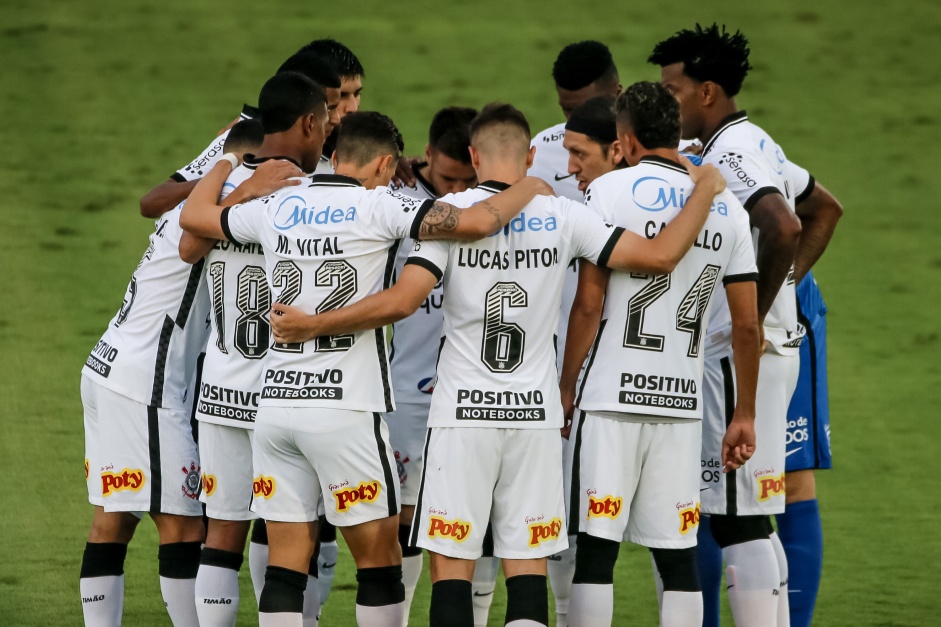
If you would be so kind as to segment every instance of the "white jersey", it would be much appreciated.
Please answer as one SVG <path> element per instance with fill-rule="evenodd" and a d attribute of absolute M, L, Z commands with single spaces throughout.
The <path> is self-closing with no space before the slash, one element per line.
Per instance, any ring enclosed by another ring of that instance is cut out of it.
<path fill-rule="evenodd" d="M 433 205 L 383 189 L 367 190 L 352 178 L 336 175 L 315 175 L 307 188 L 292 187 L 222 212 L 221 225 L 231 243 L 257 242 L 264 248 L 266 272 L 273 301 L 295 306 L 310 314 L 341 308 L 389 286 L 398 239 L 417 236 L 423 217 Z M 323 407 L 360 411 L 385 412 L 394 410 L 384 330 L 380 328 L 351 334 L 321 337 L 298 344 L 273 344 L 263 359 L 262 387 L 258 406 L 303 407 Z"/>
<path fill-rule="evenodd" d="M 557 354 L 557 368 L 560 375 L 562 370 L 568 325 L 572 307 L 576 296 L 578 281 L 578 266 L 577 262 L 573 260 L 570 264 L 565 275 L 560 306 L 560 313 L 557 334 L 556 350 Z"/>
<path fill-rule="evenodd" d="M 335 169 L 330 158 L 326 155 L 322 155 L 314 171 L 314 174 L 335 174 Z"/>
<path fill-rule="evenodd" d="M 671 274 L 658 276 L 617 271 L 610 276 L 604 302 L 603 315 L 577 402 L 578 408 L 592 413 L 611 412 L 689 419 L 702 419 L 703 337 L 713 294 L 719 283 L 758 280 L 747 214 L 732 193 L 726 190 L 714 200 L 709 217 L 694 244 Z M 654 238 L 680 211 L 695 187 L 685 169 L 677 163 L 657 157 L 643 157 L 637 166 L 605 174 L 594 181 L 587 193 L 588 202 L 606 220 L 648 238 Z"/>
<path fill-rule="evenodd" d="M 398 404 L 429 406 L 434 385 L 435 370 L 443 322 L 443 294 L 442 283 L 440 279 L 433 290 L 414 314 L 393 324 L 390 351 L 394 396 Z M 389 186 L 392 190 L 420 200 L 434 200 L 437 196 L 430 184 L 416 172 L 416 184 L 412 186 Z M 395 277 L 399 276 L 415 244 L 414 240 L 407 238 L 400 244 L 395 263 Z M 416 170 L 424 164 L 417 164 Z"/>
<path fill-rule="evenodd" d="M 536 151 L 532 167 L 528 171 L 528 175 L 538 177 L 547 182 L 553 189 L 556 195 L 580 202 L 584 201 L 584 194 L 578 188 L 578 184 L 574 175 L 568 172 L 569 155 L 563 144 L 565 133 L 565 121 L 547 129 L 536 135 L 531 142 L 531 147 L 535 147 Z"/>
<path fill-rule="evenodd" d="M 178 247 L 183 233 L 179 223 L 181 204 L 158 219 L 148 246 L 128 285 L 122 306 L 85 362 L 83 374 L 106 388 L 140 403 L 166 409 L 186 411 L 194 382 L 197 360 L 206 343 L 207 334 L 208 298 L 202 277 L 204 266 L 203 260 L 191 266 L 180 259 Z"/>
<path fill-rule="evenodd" d="M 207 148 L 194 160 L 174 173 L 170 178 L 179 182 L 193 181 L 201 178 L 212 169 L 221 157 L 224 151 L 224 145 L 229 133 L 227 129 L 213 140 Z M 256 118 L 259 112 L 256 108 L 245 104 L 240 114 L 240 121 Z"/>
<path fill-rule="evenodd" d="M 557 197 L 537 196 L 508 225 L 493 235 L 476 242 L 421 242 L 408 260 L 444 278 L 445 301 L 444 308 L 444 339 L 438 362 L 438 374 L 429 417 L 429 427 L 532 428 L 540 429 L 561 428 L 563 420 L 556 367 L 554 336 L 558 327 L 559 305 L 565 275 L 573 258 L 584 258 L 604 266 L 621 232 L 578 203 Z M 503 183 L 485 182 L 474 189 L 446 196 L 441 200 L 463 206 L 482 201 L 508 187 Z"/>
<path fill-rule="evenodd" d="M 728 187 L 748 211 L 756 202 L 769 193 L 781 193 L 793 212 L 797 191 L 792 189 L 789 178 L 803 183 L 811 178 L 804 169 L 789 162 L 781 149 L 765 131 L 748 121 L 746 113 L 742 110 L 726 118 L 716 133 L 705 145 L 703 151 L 703 162 L 715 165 L 726 179 Z M 764 321 L 766 338 L 772 351 L 784 355 L 796 355 L 806 330 L 797 321 L 796 293 L 792 267 Z M 709 322 L 709 337 L 724 338 L 723 328 L 728 328 L 729 319 L 718 310 L 718 318 Z M 753 233 L 756 248 L 760 235 L 757 230 Z M 785 176 L 785 168 L 792 174 Z"/>

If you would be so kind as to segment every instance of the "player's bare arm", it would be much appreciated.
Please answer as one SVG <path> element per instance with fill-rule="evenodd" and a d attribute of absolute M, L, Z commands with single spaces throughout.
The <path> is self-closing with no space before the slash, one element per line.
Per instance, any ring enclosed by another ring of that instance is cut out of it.
<path fill-rule="evenodd" d="M 175 207 L 181 202 L 186 199 L 197 184 L 198 180 L 181 182 L 171 178 L 157 185 L 140 199 L 140 214 L 146 218 L 156 219 Z"/>
<path fill-rule="evenodd" d="M 710 165 L 696 166 L 683 157 L 679 157 L 696 185 L 683 209 L 654 239 L 648 239 L 633 232 L 623 231 L 607 263 L 608 268 L 619 270 L 627 270 L 652 274 L 669 274 L 692 246 L 706 221 L 715 196 L 725 190 L 725 180 L 717 169 Z"/>
<path fill-rule="evenodd" d="M 764 196 L 756 202 L 750 211 L 750 222 L 753 227 L 759 229 L 758 249 L 756 255 L 756 261 L 759 272 L 757 295 L 759 321 L 763 321 L 788 275 L 795 257 L 801 235 L 801 222 L 791 210 L 781 193 L 771 193 Z"/>
<path fill-rule="evenodd" d="M 809 196 L 797 203 L 796 212 L 801 224 L 801 234 L 794 262 L 794 276 L 797 285 L 810 270 L 825 250 L 843 213 L 843 208 L 837 199 L 820 184 L 816 183 Z"/>
<path fill-rule="evenodd" d="M 568 438 L 570 433 L 575 400 L 577 379 L 594 340 L 602 317 L 604 299 L 610 272 L 582 259 L 579 264 L 578 284 L 568 323 L 563 364 L 560 380 L 560 391 L 565 420 L 563 436 Z"/>
<path fill-rule="evenodd" d="M 276 303 L 271 308 L 271 327 L 276 341 L 280 343 L 304 342 L 320 336 L 346 334 L 380 327 L 397 322 L 413 314 L 429 295 L 438 281 L 438 277 L 422 266 L 407 263 L 394 286 L 367 297 L 349 306 L 315 315 L 308 315 L 298 308 Z"/>
<path fill-rule="evenodd" d="M 468 208 L 462 209 L 441 201 L 435 201 L 433 206 L 424 217 L 419 233 L 419 240 L 449 239 L 472 241 L 491 235 L 507 224 L 516 214 L 538 194 L 552 195 L 552 189 L 541 179 L 534 177 L 526 177 L 516 184 L 486 200 Z"/>
<path fill-rule="evenodd" d="M 722 450 L 723 471 L 734 470 L 744 464 L 754 453 L 756 445 L 754 425 L 756 412 L 755 403 L 761 343 L 756 302 L 757 288 L 753 281 L 729 283 L 725 288 L 732 321 L 732 340 L 736 382 L 736 404 L 731 422 L 723 439 Z"/>

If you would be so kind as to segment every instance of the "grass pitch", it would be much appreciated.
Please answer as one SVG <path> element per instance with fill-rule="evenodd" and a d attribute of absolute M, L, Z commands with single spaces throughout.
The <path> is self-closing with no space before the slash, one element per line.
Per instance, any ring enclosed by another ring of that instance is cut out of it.
<path fill-rule="evenodd" d="M 82 480 L 81 364 L 121 301 L 126 283 L 144 248 L 151 224 L 137 215 L 138 197 L 198 153 L 291 52 L 314 37 L 333 36 L 355 49 L 367 69 L 363 107 L 386 112 L 401 126 L 411 154 L 422 151 L 430 117 L 440 106 L 506 100 L 525 110 L 535 131 L 561 120 L 549 70 L 561 46 L 591 37 L 610 44 L 625 84 L 660 75 L 644 61 L 655 41 L 697 21 L 726 23 L 750 36 L 754 68 L 738 103 L 842 201 L 847 212 L 828 252 L 815 270 L 830 308 L 831 407 L 836 468 L 817 477 L 826 539 L 825 571 L 816 615 L 820 625 L 925 625 L 937 622 L 936 568 L 941 552 L 937 531 L 941 385 L 938 308 L 941 303 L 941 219 L 936 208 L 941 191 L 932 159 L 941 127 L 940 5 L 926 0 L 893 2 L 690 3 L 509 2 L 445 3 L 422 0 L 408 3 L 192 2 L 131 3 L 5 0 L 0 7 L 0 143 L 8 153 L 0 178 L 0 384 L 4 505 L 0 518 L 0 623 L 7 625 L 80 625 L 77 573 L 91 514 Z M 167 624 L 156 576 L 156 533 L 146 521 L 128 550 L 125 625 Z M 647 552 L 625 545 L 618 568 L 615 624 L 657 624 Z M 344 553 L 323 625 L 353 625 L 353 565 Z M 411 625 L 426 625 L 429 582 L 421 581 Z M 252 624 L 255 608 L 245 567 L 240 623 Z M 502 624 L 503 594 L 499 587 L 491 624 Z"/>

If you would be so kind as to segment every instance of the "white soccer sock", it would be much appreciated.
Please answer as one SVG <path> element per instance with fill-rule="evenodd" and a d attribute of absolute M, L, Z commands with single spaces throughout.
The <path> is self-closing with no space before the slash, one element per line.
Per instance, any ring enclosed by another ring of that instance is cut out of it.
<path fill-rule="evenodd" d="M 269 546 L 265 544 L 250 542 L 249 547 L 249 567 L 256 600 L 256 604 L 259 602 L 265 582 L 265 574 L 268 562 Z"/>
<path fill-rule="evenodd" d="M 726 563 L 726 581 L 729 600 L 735 624 L 739 627 L 759 626 L 764 627 L 776 625 L 780 574 L 775 554 L 770 540 L 762 539 L 731 545 L 723 549 L 723 556 Z"/>
<path fill-rule="evenodd" d="M 788 587 L 789 573 L 787 559 L 783 546 L 777 532 L 771 534 L 769 538 L 772 543 L 778 564 L 780 581 L 778 599 L 778 612 L 777 627 L 790 627 L 790 617 L 788 591 Z"/>
<path fill-rule="evenodd" d="M 613 584 L 582 584 L 576 583 L 572 586 L 568 617 L 569 623 L 580 627 L 610 627 L 613 619 L 613 607 L 614 603 Z"/>
<path fill-rule="evenodd" d="M 396 604 L 379 606 L 370 606 L 356 605 L 356 613 L 357 625 L 363 627 L 384 626 L 393 627 L 401 624 L 404 619 L 406 612 L 405 601 Z"/>
<path fill-rule="evenodd" d="M 116 627 L 121 625 L 124 595 L 124 575 L 110 576 L 86 577 L 80 579 L 80 590 L 84 619 L 84 624 L 88 627 Z"/>
<path fill-rule="evenodd" d="M 660 608 L 660 627 L 684 627 L 692 625 L 702 625 L 703 619 L 703 601 L 702 592 L 676 591 L 668 590 L 663 593 Z"/>
<path fill-rule="evenodd" d="M 238 613 L 240 599 L 238 577 L 238 571 L 228 568 L 201 564 L 195 582 L 195 594 L 196 610 L 200 627 L 230 627 L 235 625 Z"/>
<path fill-rule="evenodd" d="M 570 536 L 569 547 L 561 552 L 549 557 L 547 563 L 548 575 L 555 600 L 555 609 L 557 617 L 556 627 L 568 627 L 568 610 L 573 578 L 575 570 L 575 562 L 576 550 L 574 540 L 574 536 Z"/>
<path fill-rule="evenodd" d="M 259 612 L 259 627 L 302 627 L 303 623 L 301 614 L 291 612 L 291 613 L 282 612 L 276 613 L 265 613 Z"/>
<path fill-rule="evenodd" d="M 481 557 L 476 560 L 474 575 L 472 582 L 474 615 L 474 627 L 486 627 L 494 593 L 499 565 L 499 560 L 494 557 Z"/>
<path fill-rule="evenodd" d="M 335 568 L 338 557 L 338 546 L 336 541 L 321 543 L 320 552 L 317 560 L 318 570 L 318 585 L 320 589 L 320 604 L 322 608 L 325 605 L 329 596 L 334 578 Z"/>
<path fill-rule="evenodd" d="M 181 579 L 165 577 L 160 577 L 160 584 L 163 600 L 174 627 L 199 627 L 199 621 L 196 610 L 195 597 L 195 588 L 196 578 L 186 579 Z"/>
<path fill-rule="evenodd" d="M 403 582 L 405 590 L 405 613 L 403 621 L 403 627 L 407 627 L 410 609 L 421 574 L 423 561 L 423 555 L 419 554 L 412 556 L 404 556 L 402 560 Z"/>
<path fill-rule="evenodd" d="M 308 581 L 304 596 L 304 602 L 302 618 L 304 627 L 317 627 L 321 607 L 320 598 L 320 591 L 318 583 L 318 578 L 308 574 Z"/>

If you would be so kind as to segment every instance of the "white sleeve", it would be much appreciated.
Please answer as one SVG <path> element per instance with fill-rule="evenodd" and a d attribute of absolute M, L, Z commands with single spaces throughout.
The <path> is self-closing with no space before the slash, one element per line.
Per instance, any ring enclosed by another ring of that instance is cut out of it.
<path fill-rule="evenodd" d="M 386 188 L 378 188 L 373 192 L 377 207 L 377 218 L 376 223 L 382 236 L 392 239 L 398 239 L 409 238 L 417 240 L 422 222 L 425 216 L 435 203 L 432 199 L 424 200 L 413 198 Z"/>
<path fill-rule="evenodd" d="M 754 204 L 764 196 L 771 193 L 781 193 L 774 179 L 767 170 L 767 166 L 758 161 L 752 155 L 730 151 L 722 152 L 711 152 L 702 160 L 717 167 L 727 182 L 727 187 L 736 197 L 746 210 L 750 211 Z"/>
<path fill-rule="evenodd" d="M 452 242 L 443 240 L 422 242 L 415 240 L 413 249 L 406 260 L 405 265 L 418 265 L 431 272 L 440 282 L 446 270 Z"/>
<path fill-rule="evenodd" d="M 214 140 L 199 156 L 187 165 L 181 168 L 174 173 L 171 178 L 179 182 L 184 182 L 196 180 L 201 178 L 212 168 L 222 155 L 225 142 L 229 132 L 228 129 Z"/>
<path fill-rule="evenodd" d="M 586 191 L 585 199 L 585 203 L 589 209 L 606 221 L 613 223 L 614 219 L 613 213 L 610 209 L 605 201 L 605 192 L 601 189 L 595 186 L 590 186 Z"/>
<path fill-rule="evenodd" d="M 222 230 L 229 241 L 239 244 L 251 242 L 260 243 L 264 227 L 268 202 L 272 196 L 268 196 L 224 209 L 220 217 Z"/>
<path fill-rule="evenodd" d="M 813 190 L 815 185 L 815 179 L 806 169 L 788 160 L 783 165 L 783 173 L 795 197 L 795 204 L 799 203 L 808 197 Z"/>
<path fill-rule="evenodd" d="M 580 203 L 566 200 L 569 206 L 566 216 L 566 224 L 570 231 L 573 257 L 587 260 L 599 266 L 606 267 L 611 253 L 624 230 L 623 228 L 614 226 Z"/>
<path fill-rule="evenodd" d="M 723 279 L 723 284 L 745 281 L 758 281 L 758 271 L 748 215 L 737 201 L 733 198 L 728 198 L 727 202 L 729 209 L 729 217 L 735 221 L 735 232 L 736 240 Z"/>

